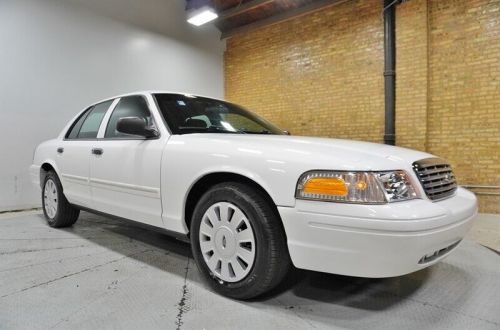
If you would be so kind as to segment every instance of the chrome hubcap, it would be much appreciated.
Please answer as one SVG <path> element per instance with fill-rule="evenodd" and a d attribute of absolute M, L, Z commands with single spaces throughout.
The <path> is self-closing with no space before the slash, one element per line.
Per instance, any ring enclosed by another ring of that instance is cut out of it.
<path fill-rule="evenodd" d="M 49 218 L 54 218 L 57 212 L 58 200 L 57 191 L 57 187 L 54 182 L 54 181 L 50 179 L 46 181 L 46 182 L 44 190 L 44 206 L 46 213 Z"/>
<path fill-rule="evenodd" d="M 246 216 L 236 205 L 226 202 L 219 202 L 209 207 L 203 216 L 200 226 L 199 241 L 202 254 L 207 265 L 211 272 L 219 279 L 226 282 L 237 282 L 245 278 L 252 268 L 255 258 L 255 237 L 251 226 Z"/>

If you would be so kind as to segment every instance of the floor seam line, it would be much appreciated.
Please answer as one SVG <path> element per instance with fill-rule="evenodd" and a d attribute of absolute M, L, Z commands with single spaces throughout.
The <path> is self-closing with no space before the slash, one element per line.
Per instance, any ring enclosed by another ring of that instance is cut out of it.
<path fill-rule="evenodd" d="M 180 300 L 177 305 L 178 309 L 178 313 L 177 315 L 175 325 L 176 323 L 176 330 L 180 330 L 183 324 L 183 320 L 182 319 L 184 315 L 187 310 L 186 303 L 188 291 L 187 288 L 187 278 L 189 270 L 190 257 L 188 257 L 186 266 L 185 270 L 184 279 L 182 290 L 182 295 Z"/>
<path fill-rule="evenodd" d="M 4 298 L 36 288 L 41 286 L 50 284 L 60 280 L 74 276 L 83 273 L 96 269 L 100 267 L 108 265 L 122 260 L 129 257 L 133 256 L 150 251 L 152 250 L 146 250 L 138 253 L 136 253 L 124 256 L 121 257 L 102 264 L 87 268 L 80 271 L 62 276 L 45 282 L 41 283 L 16 291 L 6 294 L 0 297 L 0 298 Z"/>

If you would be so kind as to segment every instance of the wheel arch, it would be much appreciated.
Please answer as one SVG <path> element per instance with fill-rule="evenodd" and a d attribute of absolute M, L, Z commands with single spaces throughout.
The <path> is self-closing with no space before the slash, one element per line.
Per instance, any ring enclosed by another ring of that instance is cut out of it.
<path fill-rule="evenodd" d="M 188 193 L 186 195 L 183 211 L 184 215 L 184 223 L 188 231 L 189 231 L 191 220 L 196 204 L 203 194 L 216 184 L 227 182 L 236 182 L 245 184 L 260 191 L 263 197 L 268 201 L 278 217 L 281 218 L 277 208 L 277 205 L 269 192 L 260 184 L 256 181 L 244 175 L 237 173 L 220 171 L 222 172 L 212 172 L 199 177 L 191 186 Z"/>
<path fill-rule="evenodd" d="M 49 160 L 44 160 L 40 166 L 40 185 L 43 189 L 43 184 L 45 180 L 45 178 L 49 171 L 54 171 L 59 177 L 59 173 L 57 167 L 54 162 L 53 162 Z"/>

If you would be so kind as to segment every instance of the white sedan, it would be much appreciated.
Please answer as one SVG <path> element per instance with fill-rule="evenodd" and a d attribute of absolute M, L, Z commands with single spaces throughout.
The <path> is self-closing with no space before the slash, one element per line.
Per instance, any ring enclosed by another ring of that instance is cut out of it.
<path fill-rule="evenodd" d="M 356 141 L 290 136 L 270 123 L 236 105 L 220 100 L 190 95 L 159 92 L 140 92 L 111 98 L 92 105 L 77 115 L 57 138 L 40 144 L 35 152 L 31 173 L 33 181 L 41 187 L 43 210 L 49 225 L 55 227 L 71 226 L 77 221 L 80 209 L 134 221 L 190 240 L 194 257 L 200 271 L 215 290 L 233 298 L 246 299 L 260 295 L 278 284 L 291 266 L 309 270 L 363 277 L 388 277 L 402 275 L 425 268 L 443 259 L 461 242 L 478 211 L 474 194 L 457 186 L 451 167 L 446 161 L 429 154 L 397 147 Z"/>

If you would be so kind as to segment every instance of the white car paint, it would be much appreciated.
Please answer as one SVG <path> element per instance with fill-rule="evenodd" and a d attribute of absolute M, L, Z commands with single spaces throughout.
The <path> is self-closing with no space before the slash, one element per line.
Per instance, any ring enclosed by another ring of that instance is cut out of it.
<path fill-rule="evenodd" d="M 469 228 L 477 212 L 477 202 L 473 194 L 460 187 L 453 196 L 441 201 L 432 201 L 428 199 L 412 168 L 412 162 L 433 156 L 429 154 L 408 149 L 366 142 L 281 135 L 258 135 L 207 133 L 171 135 L 150 92 L 141 92 L 126 95 L 141 95 L 146 98 L 160 134 L 160 138 L 148 140 L 102 140 L 107 121 L 117 101 L 113 102 L 100 127 L 97 139 L 81 141 L 63 140 L 69 124 L 57 138 L 43 143 L 37 148 L 31 170 L 33 181 L 40 186 L 40 167 L 45 163 L 50 164 L 61 179 L 65 195 L 70 203 L 165 229 L 182 234 L 188 234 L 185 216 L 186 199 L 191 188 L 198 180 L 211 173 L 234 173 L 254 181 L 268 193 L 278 208 L 287 237 L 290 255 L 295 267 L 354 276 L 383 277 L 405 274 L 431 265 L 445 257 L 447 253 L 426 264 L 417 264 L 421 257 L 461 240 Z M 311 170 L 404 170 L 410 175 L 412 183 L 417 190 L 420 199 L 377 205 L 348 204 L 300 200 L 295 199 L 296 184 L 301 174 Z M 103 148 L 104 154 L 99 156 L 91 154 L 92 148 Z M 65 152 L 61 155 L 56 152 L 61 146 Z"/>

